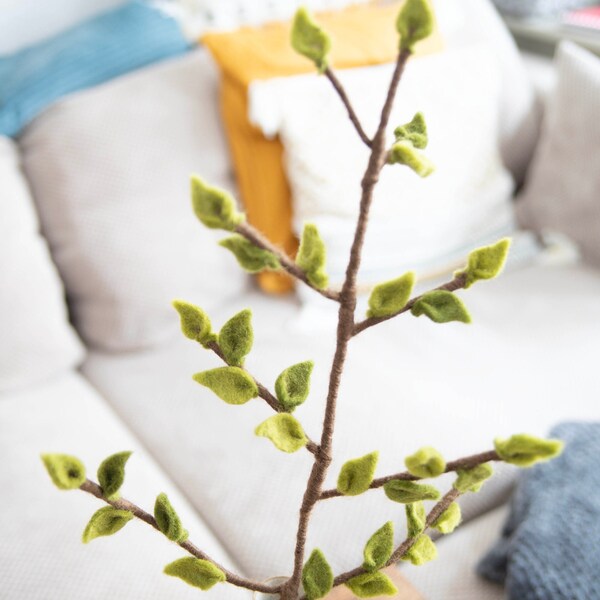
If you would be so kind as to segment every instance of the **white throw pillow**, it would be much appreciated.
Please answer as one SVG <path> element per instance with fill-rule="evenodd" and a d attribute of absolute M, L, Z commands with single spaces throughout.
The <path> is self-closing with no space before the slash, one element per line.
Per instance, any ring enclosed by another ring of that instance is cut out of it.
<path fill-rule="evenodd" d="M 230 164 L 219 120 L 216 72 L 204 49 L 130 75 L 99 87 L 79 93 L 54 105 L 26 129 L 21 139 L 24 164 L 50 248 L 65 283 L 76 325 L 87 343 L 103 349 L 128 350 L 153 345 L 176 333 L 179 325 L 170 301 L 179 297 L 205 306 L 207 310 L 241 291 L 249 282 L 229 254 L 215 243 L 222 235 L 207 230 L 196 220 L 191 209 L 189 178 L 194 171 L 220 187 L 233 188 Z"/>
<path fill-rule="evenodd" d="M 389 143 L 395 126 L 408 122 L 417 111 L 423 111 L 428 123 L 430 142 L 425 152 L 437 166 L 436 173 L 424 180 L 405 167 L 391 166 L 384 168 L 375 194 L 359 282 L 367 286 L 398 275 L 414 267 L 420 275 L 443 268 L 463 259 L 473 247 L 502 237 L 513 230 L 512 180 L 500 158 L 498 128 L 501 82 L 493 53 L 484 45 L 471 45 L 416 59 L 408 65 L 390 121 Z M 311 75 L 254 83 L 251 92 L 252 118 L 269 134 L 279 134 L 284 145 L 287 171 L 293 193 L 296 229 L 300 230 L 304 222 L 316 222 L 328 248 L 328 268 L 333 284 L 342 282 L 359 206 L 361 178 L 368 160 L 368 152 L 349 123 L 345 109 L 324 78 Z M 341 71 L 339 75 L 368 133 L 374 131 L 394 65 Z"/>
<path fill-rule="evenodd" d="M 20 168 L 17 149 L 10 139 L 0 136 L 0 392 L 9 390 L 39 381 L 53 374 L 74 367 L 83 356 L 82 346 L 68 322 L 66 307 L 60 280 L 50 258 L 44 239 L 38 234 L 38 223 L 26 183 Z"/>
<path fill-rule="evenodd" d="M 581 245 L 583 259 L 600 268 L 600 60 L 589 52 L 569 43 L 562 43 L 556 55 L 557 83 L 549 102 L 541 138 L 524 191 L 518 201 L 518 212 L 521 223 L 533 229 L 552 229 L 566 234 Z"/>

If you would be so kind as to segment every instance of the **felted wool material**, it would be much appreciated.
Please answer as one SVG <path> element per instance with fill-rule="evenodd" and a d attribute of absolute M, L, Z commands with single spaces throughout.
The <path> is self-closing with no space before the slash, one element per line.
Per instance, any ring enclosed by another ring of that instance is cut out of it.
<path fill-rule="evenodd" d="M 359 598 L 370 598 L 382 596 L 391 596 L 397 593 L 398 590 L 387 575 L 381 572 L 367 573 L 355 577 L 349 580 L 345 585 Z"/>
<path fill-rule="evenodd" d="M 549 460 L 557 456 L 562 452 L 564 445 L 561 440 L 539 438 L 526 434 L 516 434 L 507 439 L 495 439 L 494 444 L 497 453 L 507 463 L 516 465 L 520 467 L 530 467 L 537 463 Z"/>
<path fill-rule="evenodd" d="M 367 317 L 376 317 L 387 316 L 396 313 L 404 307 L 410 298 L 411 293 L 415 283 L 415 276 L 414 272 L 408 272 L 400 277 L 377 285 L 373 290 L 369 298 L 369 309 L 367 313 Z"/>
<path fill-rule="evenodd" d="M 219 346 L 229 364 L 235 366 L 241 366 L 246 356 L 251 350 L 253 342 L 253 330 L 251 321 L 252 313 L 250 310 L 246 309 L 236 314 L 223 325 L 219 334 Z"/>
<path fill-rule="evenodd" d="M 258 247 L 241 235 L 237 234 L 221 241 L 219 245 L 231 251 L 238 263 L 242 268 L 250 273 L 258 273 L 265 270 L 277 270 L 281 267 L 278 258 L 271 252 Z"/>
<path fill-rule="evenodd" d="M 402 560 L 411 562 L 414 566 L 420 566 L 435 559 L 437 556 L 437 550 L 436 546 L 429 536 L 424 534 L 421 534 L 413 545 L 401 558 Z"/>
<path fill-rule="evenodd" d="M 415 453 L 405 458 L 405 464 L 410 473 L 416 477 L 425 478 L 437 477 L 445 471 L 446 463 L 441 454 L 435 449 L 429 446 L 420 449 Z"/>
<path fill-rule="evenodd" d="M 565 450 L 561 456 L 546 464 L 540 464 L 523 473 L 512 501 L 510 514 L 504 526 L 501 538 L 478 566 L 478 572 L 487 579 L 504 584 L 509 600 L 587 600 L 600 597 L 600 493 L 600 471 L 597 466 L 600 449 L 600 423 L 573 423 L 560 424 L 551 431 L 551 436 L 564 440 Z"/>
<path fill-rule="evenodd" d="M 176 560 L 165 567 L 164 573 L 171 576 L 179 578 L 189 585 L 199 588 L 204 591 L 208 590 L 218 583 L 225 581 L 226 575 L 212 563 L 208 561 L 191 557 L 186 557 Z"/>
<path fill-rule="evenodd" d="M 85 468 L 81 461 L 75 457 L 62 454 L 46 454 L 42 456 L 42 460 L 54 484 L 61 490 L 69 490 L 79 488 L 86 478 Z"/>
<path fill-rule="evenodd" d="M 154 62 L 184 53 L 190 46 L 183 36 L 177 23 L 144 2 L 131 1 L 75 27 L 48 40 L 9 56 L 0 58 L 0 134 L 14 136 L 45 108 L 58 99 L 72 92 L 94 86 Z"/>
<path fill-rule="evenodd" d="M 302 572 L 302 582 L 304 591 L 308 600 L 317 600 L 326 596 L 333 587 L 334 575 L 332 570 L 323 553 L 319 549 L 314 549 L 304 566 Z"/>
<path fill-rule="evenodd" d="M 430 485 L 417 483 L 413 481 L 399 480 L 393 480 L 388 482 L 384 486 L 384 490 L 387 497 L 391 500 L 401 503 L 413 503 L 425 500 L 435 500 L 439 499 L 440 495 L 439 491 L 434 487 Z"/>
<path fill-rule="evenodd" d="M 188 537 L 188 533 L 182 526 L 181 520 L 170 502 L 166 494 L 160 493 L 156 499 L 154 509 L 154 515 L 159 528 L 169 540 L 179 543 L 185 541 Z"/>
<path fill-rule="evenodd" d="M 244 404 L 250 400 L 257 397 L 259 391 L 256 383 L 248 373 L 238 367 L 220 367 L 195 374 L 193 377 L 196 382 L 210 389 L 220 398 L 228 404 L 237 405 Z"/>
<path fill-rule="evenodd" d="M 313 361 L 306 361 L 289 367 L 282 372 L 277 379 L 275 385 L 276 394 L 279 401 L 285 409 L 291 412 L 307 399 L 310 389 L 310 379 L 314 366 Z"/>
<path fill-rule="evenodd" d="M 255 435 L 268 438 L 279 450 L 288 453 L 293 453 L 305 446 L 308 440 L 301 425 L 292 415 L 285 413 L 279 413 L 269 418 L 255 428 Z"/>
<path fill-rule="evenodd" d="M 385 524 L 373 534 L 365 546 L 363 553 L 364 560 L 363 567 L 371 572 L 376 571 L 384 567 L 391 556 L 394 549 L 394 526 L 392 520 Z"/>
<path fill-rule="evenodd" d="M 216 341 L 216 337 L 212 332 L 210 319 L 201 308 L 187 302 L 179 300 L 175 300 L 172 304 L 180 315 L 181 329 L 184 335 L 188 338 L 200 343 L 206 347 L 211 341 Z"/>
<path fill-rule="evenodd" d="M 415 537 L 424 531 L 426 520 L 426 512 L 425 507 L 422 501 L 419 501 L 411 503 L 405 505 L 405 510 L 407 521 L 407 529 L 409 537 Z"/>
<path fill-rule="evenodd" d="M 426 293 L 416 302 L 411 309 L 411 313 L 415 316 L 425 315 L 435 323 L 447 323 L 455 321 L 469 324 L 471 322 L 471 318 L 464 304 L 460 298 L 453 293 L 445 290 L 435 290 Z"/>
<path fill-rule="evenodd" d="M 368 490 L 373 479 L 379 456 L 378 452 L 372 452 L 362 457 L 347 461 L 342 467 L 338 477 L 337 486 L 338 491 L 344 495 L 353 496 L 361 494 Z"/>
<path fill-rule="evenodd" d="M 110 499 L 118 497 L 118 493 L 125 479 L 125 466 L 132 453 L 125 451 L 110 456 L 102 462 L 98 469 L 97 475 L 99 483 L 105 496 Z"/>
<path fill-rule="evenodd" d="M 315 63 L 320 73 L 324 72 L 327 67 L 327 56 L 331 48 L 331 40 L 328 34 L 313 20 L 306 8 L 302 7 L 297 10 L 292 26 L 291 39 L 292 47 L 299 53 Z"/>
<path fill-rule="evenodd" d="M 436 529 L 441 533 L 448 534 L 454 531 L 461 521 L 461 512 L 459 504 L 454 501 L 438 518 L 433 524 L 432 527 Z"/>
<path fill-rule="evenodd" d="M 469 254 L 467 268 L 463 271 L 466 277 L 465 288 L 469 288 L 474 283 L 480 280 L 492 279 L 496 277 L 501 273 L 507 258 L 511 242 L 512 241 L 506 237 L 495 244 L 475 250 Z"/>
<path fill-rule="evenodd" d="M 428 0 L 407 0 L 398 16 L 396 27 L 401 37 L 400 46 L 403 49 L 412 49 L 417 42 L 430 36 L 434 30 L 435 19 L 432 6 Z"/>
<path fill-rule="evenodd" d="M 111 506 L 105 506 L 94 513 L 87 525 L 83 533 L 82 540 L 86 544 L 99 537 L 110 536 L 121 530 L 128 522 L 135 517 L 131 511 L 117 509 Z"/>
<path fill-rule="evenodd" d="M 488 463 L 484 463 L 471 469 L 461 469 L 457 470 L 457 477 L 453 485 L 453 487 L 462 493 L 469 492 L 478 492 L 481 488 L 486 480 L 488 480 L 494 473 L 492 466 Z"/>
<path fill-rule="evenodd" d="M 325 270 L 326 256 L 326 248 L 317 228 L 316 225 L 308 223 L 304 227 L 296 259 L 297 265 L 305 272 L 310 283 L 320 289 L 327 287 L 329 280 Z"/>
<path fill-rule="evenodd" d="M 211 229 L 221 229 L 229 231 L 233 231 L 237 225 L 244 221 L 244 215 L 238 212 L 237 213 L 235 201 L 229 193 L 224 190 L 209 185 L 197 176 L 193 176 L 191 180 L 192 205 L 195 214 L 200 221 L 207 227 Z"/>

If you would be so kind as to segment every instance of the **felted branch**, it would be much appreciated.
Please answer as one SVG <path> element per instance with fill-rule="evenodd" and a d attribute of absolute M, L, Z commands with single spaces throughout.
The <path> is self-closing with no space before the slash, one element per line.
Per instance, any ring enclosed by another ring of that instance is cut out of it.
<path fill-rule="evenodd" d="M 484 463 L 503 460 L 494 449 L 482 453 L 461 458 L 447 463 L 444 473 L 454 472 L 460 469 L 470 469 Z M 368 489 L 375 489 L 380 488 L 390 481 L 395 480 L 399 480 L 418 481 L 424 479 L 411 474 L 407 471 L 374 479 Z M 320 498 L 322 500 L 343 496 L 343 494 L 336 489 L 330 489 L 322 492 Z"/>
<path fill-rule="evenodd" d="M 261 583 L 246 579 L 230 571 L 221 565 L 204 552 L 198 548 L 190 541 L 186 540 L 177 544 L 194 557 L 211 562 L 215 566 L 225 574 L 227 582 L 233 585 L 253 591 L 274 594 L 280 592 L 281 586 L 269 586 Z M 123 498 L 109 500 L 103 495 L 102 488 L 96 483 L 88 479 L 80 486 L 81 490 L 92 495 L 117 509 L 131 512 L 136 518 L 146 523 L 158 531 L 162 533 L 154 517 L 133 503 Z"/>
<path fill-rule="evenodd" d="M 417 301 L 421 299 L 424 294 L 423 294 L 410 300 L 401 310 L 389 315 L 378 317 L 370 317 L 356 324 L 353 331 L 353 336 L 357 335 L 368 328 L 396 317 L 411 310 L 411 309 Z M 451 281 L 437 287 L 429 291 L 440 290 L 452 292 L 465 287 L 466 281 L 466 274 L 460 274 Z"/>
<path fill-rule="evenodd" d="M 335 89 L 347 110 L 348 115 L 358 134 L 367 147 L 372 148 L 372 141 L 365 132 L 345 90 L 343 86 L 331 68 L 327 67 L 324 73 Z"/>
<path fill-rule="evenodd" d="M 259 397 L 266 401 L 273 410 L 279 413 L 286 412 L 275 395 L 270 392 L 271 391 L 258 381 L 249 373 L 256 384 L 259 392 Z M 224 362 L 229 365 L 230 365 L 223 353 L 219 345 L 216 341 L 208 343 L 207 347 L 213 351 Z M 318 444 L 317 444 L 309 438 L 305 448 L 314 455 L 318 450 Z M 243 367 L 238 367 L 247 372 L 249 372 Z"/>
<path fill-rule="evenodd" d="M 262 249 L 270 252 L 276 256 L 282 267 L 288 274 L 302 282 L 326 298 L 339 302 L 340 296 L 338 292 L 330 289 L 320 289 L 310 283 L 306 274 L 284 251 L 274 244 L 269 241 L 266 237 L 247 222 L 243 222 L 236 226 L 235 232 L 242 236 L 256 246 Z"/>
<path fill-rule="evenodd" d="M 339 295 L 340 306 L 338 320 L 336 348 L 331 369 L 323 427 L 319 452 L 315 456 L 315 461 L 310 474 L 300 510 L 300 514 L 296 540 L 293 574 L 281 589 L 281 600 L 295 600 L 298 594 L 304 558 L 308 525 L 313 508 L 320 499 L 321 491 L 331 460 L 331 452 L 335 421 L 336 407 L 341 377 L 346 358 L 349 341 L 353 337 L 355 328 L 354 317 L 357 296 L 356 283 L 374 190 L 379 178 L 379 174 L 384 165 L 385 151 L 385 135 L 397 89 L 406 64 L 412 53 L 409 49 L 403 49 L 399 54 L 381 115 L 380 122 L 371 146 L 371 153 L 366 171 L 361 184 L 362 190 L 358 220 L 343 287 Z"/>
<path fill-rule="evenodd" d="M 425 533 L 448 507 L 462 494 L 457 490 L 453 488 L 431 509 L 427 516 L 423 533 Z M 407 537 L 395 550 L 388 561 L 382 568 L 385 568 L 399 562 L 402 557 L 408 552 L 417 540 L 419 536 L 414 537 Z M 334 578 L 334 587 L 341 585 L 353 578 L 369 572 L 361 566 L 340 574 Z M 302 596 L 300 600 L 306 600 L 306 596 Z"/>

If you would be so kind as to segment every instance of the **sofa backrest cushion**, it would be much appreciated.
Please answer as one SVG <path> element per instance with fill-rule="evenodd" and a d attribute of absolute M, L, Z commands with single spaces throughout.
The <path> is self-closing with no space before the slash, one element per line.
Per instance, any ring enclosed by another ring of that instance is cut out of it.
<path fill-rule="evenodd" d="M 27 185 L 20 168 L 18 153 L 14 143 L 8 139 L 0 136 L 0 392 L 20 387 L 43 379 L 55 373 L 72 367 L 83 357 L 82 347 L 75 333 L 68 323 L 67 312 L 62 286 L 44 240 L 39 234 L 37 220 Z"/>
<path fill-rule="evenodd" d="M 226 147 L 219 120 L 217 100 L 217 77 L 206 51 L 202 49 L 72 96 L 53 106 L 27 128 L 20 140 L 26 172 L 30 181 L 44 231 L 66 287 L 76 325 L 87 343 L 102 349 L 127 350 L 151 346 L 177 332 L 177 315 L 169 301 L 179 297 L 207 308 L 238 292 L 249 282 L 230 255 L 215 243 L 221 236 L 202 227 L 194 217 L 190 203 L 189 178 L 194 171 L 217 186 L 233 187 Z"/>

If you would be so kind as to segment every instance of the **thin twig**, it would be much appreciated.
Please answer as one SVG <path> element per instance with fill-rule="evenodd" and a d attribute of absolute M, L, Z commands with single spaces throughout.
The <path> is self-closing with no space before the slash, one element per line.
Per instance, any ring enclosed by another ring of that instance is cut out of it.
<path fill-rule="evenodd" d="M 309 280 L 305 272 L 282 250 L 270 241 L 251 225 L 245 222 L 236 227 L 235 232 L 244 237 L 256 246 L 272 253 L 277 257 L 283 269 L 289 274 L 307 285 L 326 298 L 339 302 L 339 293 L 330 289 L 320 289 L 313 285 Z"/>
<path fill-rule="evenodd" d="M 494 449 L 486 452 L 466 457 L 453 461 L 447 463 L 444 473 L 454 472 L 460 469 L 469 469 L 484 463 L 502 460 Z M 383 487 L 387 483 L 394 480 L 401 480 L 416 481 L 424 479 L 413 475 L 406 471 L 374 479 L 368 489 L 375 489 Z M 343 496 L 337 489 L 330 489 L 322 492 L 320 498 L 322 500 Z"/>
<path fill-rule="evenodd" d="M 331 369 L 320 447 L 310 474 L 300 510 L 294 557 L 294 567 L 292 575 L 283 586 L 281 592 L 281 600 L 296 600 L 300 583 L 310 516 L 315 505 L 319 500 L 327 471 L 332 459 L 331 453 L 337 401 L 342 372 L 345 363 L 349 342 L 354 333 L 354 315 L 356 307 L 356 283 L 374 190 L 384 163 L 385 149 L 385 135 L 398 85 L 407 61 L 411 54 L 410 50 L 402 50 L 399 54 L 380 119 L 379 125 L 371 146 L 371 153 L 366 171 L 361 184 L 362 190 L 359 215 L 343 286 L 339 296 L 340 304 L 338 322 L 336 348 Z"/>
<path fill-rule="evenodd" d="M 411 310 L 415 303 L 422 298 L 424 294 L 423 294 L 410 300 L 401 310 L 389 315 L 381 317 L 370 317 L 356 324 L 353 331 L 353 336 L 357 335 L 366 329 L 378 324 L 394 318 L 401 314 L 405 313 Z M 463 288 L 466 282 L 466 276 L 461 274 L 457 276 L 451 281 L 437 287 L 435 290 L 443 290 L 452 292 Z"/>
<path fill-rule="evenodd" d="M 281 586 L 269 586 L 261 583 L 246 579 L 230 571 L 221 565 L 204 552 L 187 539 L 186 541 L 177 544 L 182 548 L 195 557 L 204 560 L 209 561 L 225 574 L 227 582 L 233 585 L 253 591 L 267 593 L 279 593 Z M 148 524 L 160 532 L 160 529 L 154 517 L 133 503 L 123 498 L 112 500 L 107 499 L 103 494 L 102 489 L 98 484 L 88 479 L 79 488 L 117 509 L 129 511 L 138 519 Z"/>
<path fill-rule="evenodd" d="M 259 397 L 266 401 L 275 412 L 285 412 L 276 396 L 272 394 L 268 388 L 262 384 L 255 378 L 242 366 L 241 368 L 252 378 L 257 386 L 259 393 Z M 217 342 L 213 341 L 208 344 L 208 348 L 212 350 L 222 361 L 229 365 L 230 365 Z M 319 448 L 317 444 L 309 438 L 305 448 L 314 455 L 315 455 Z"/>
<path fill-rule="evenodd" d="M 370 148 L 372 147 L 372 141 L 365 132 L 345 90 L 343 86 L 331 68 L 328 66 L 324 73 L 331 83 L 338 94 L 347 110 L 350 119 L 362 141 Z"/>

